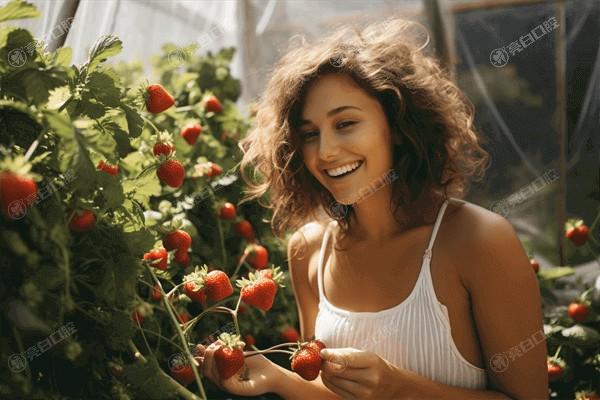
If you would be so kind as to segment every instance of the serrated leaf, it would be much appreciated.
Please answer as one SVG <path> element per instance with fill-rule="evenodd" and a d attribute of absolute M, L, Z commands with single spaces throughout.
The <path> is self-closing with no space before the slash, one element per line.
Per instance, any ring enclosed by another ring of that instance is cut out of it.
<path fill-rule="evenodd" d="M 62 47 L 58 49 L 57 49 L 55 53 L 54 52 L 53 63 L 54 65 L 63 67 L 67 68 L 70 67 L 71 62 L 72 58 L 72 49 L 69 47 Z"/>
<path fill-rule="evenodd" d="M 123 182 L 123 189 L 126 194 L 131 194 L 133 199 L 141 203 L 146 208 L 150 208 L 149 201 L 151 196 L 158 196 L 161 192 L 161 185 L 155 173 L 146 173 L 141 176 L 133 179 L 127 180 Z"/>
<path fill-rule="evenodd" d="M 119 54 L 122 50 L 122 41 L 113 35 L 106 35 L 97 40 L 92 47 L 87 64 L 87 72 L 88 74 L 92 72 L 103 62 L 109 57 Z"/>
<path fill-rule="evenodd" d="M 120 91 L 118 77 L 108 71 L 96 71 L 88 75 L 87 84 L 86 88 L 92 97 L 93 97 L 108 107 L 117 107 L 120 103 Z"/>
<path fill-rule="evenodd" d="M 144 125 L 144 122 L 139 113 L 135 109 L 124 103 L 121 103 L 121 107 L 125 113 L 126 120 L 127 122 L 129 134 L 130 137 L 134 138 L 138 137 L 141 133 Z"/>
<path fill-rule="evenodd" d="M 160 367 L 156 359 L 153 355 L 147 355 L 145 363 L 137 363 L 123 366 L 123 372 L 124 378 L 131 386 L 142 398 L 151 400 L 158 399 L 168 399 L 176 396 L 172 389 L 173 385 L 166 381 L 168 379 L 161 371 Z"/>
<path fill-rule="evenodd" d="M 27 96 L 31 101 L 37 105 L 43 104 L 48 100 L 50 91 L 53 89 L 63 86 L 67 84 L 66 75 L 64 72 L 57 69 L 41 70 L 43 69 L 26 69 L 15 76 L 15 79 L 20 79 L 24 88 Z"/>
<path fill-rule="evenodd" d="M 60 87 L 50 90 L 48 101 L 46 107 L 51 110 L 58 110 L 71 96 L 71 92 L 68 85 L 64 86 Z"/>
<path fill-rule="evenodd" d="M 7 4 L 0 8 L 0 22 L 11 20 L 32 18 L 36 18 L 40 16 L 40 14 L 37 9 L 34 5 L 28 2 L 21 0 L 14 0 L 7 3 Z"/>

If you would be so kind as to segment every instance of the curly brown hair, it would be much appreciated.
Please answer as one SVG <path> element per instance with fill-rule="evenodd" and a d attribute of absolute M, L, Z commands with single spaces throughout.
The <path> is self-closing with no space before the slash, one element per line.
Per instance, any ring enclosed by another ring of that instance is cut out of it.
<path fill-rule="evenodd" d="M 489 154 L 481 146 L 482 141 L 473 126 L 474 106 L 434 58 L 424 55 L 410 31 L 415 22 L 394 17 L 360 28 L 346 25 L 311 45 L 303 37 L 300 46 L 289 50 L 275 65 L 265 90 L 255 105 L 256 115 L 252 128 L 239 144 L 243 154 L 239 170 L 248 187 L 243 202 L 258 198 L 259 204 L 273 210 L 271 227 L 279 239 L 287 229 L 295 230 L 312 220 L 321 220 L 325 214 L 338 220 L 342 234 L 346 233 L 353 213 L 352 208 L 340 219 L 330 205 L 336 203 L 332 196 L 305 167 L 302 154 L 302 140 L 299 135 L 302 108 L 309 84 L 319 77 L 331 73 L 346 73 L 363 89 L 381 103 L 393 136 L 398 134 L 400 140 L 393 150 L 393 169 L 398 178 L 393 181 L 391 208 L 395 215 L 399 207 L 416 212 L 424 203 L 434 208 L 449 197 L 464 198 L 471 180 L 482 180 L 489 163 Z M 268 199 L 261 201 L 266 192 Z"/>

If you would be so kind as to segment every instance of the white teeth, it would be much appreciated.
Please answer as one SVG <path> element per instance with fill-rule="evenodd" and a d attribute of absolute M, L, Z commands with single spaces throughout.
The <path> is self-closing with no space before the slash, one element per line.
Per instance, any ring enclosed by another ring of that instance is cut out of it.
<path fill-rule="evenodd" d="M 360 162 L 356 162 L 352 163 L 336 168 L 330 170 L 326 170 L 326 171 L 328 175 L 333 177 L 338 176 L 355 169 L 360 165 Z"/>

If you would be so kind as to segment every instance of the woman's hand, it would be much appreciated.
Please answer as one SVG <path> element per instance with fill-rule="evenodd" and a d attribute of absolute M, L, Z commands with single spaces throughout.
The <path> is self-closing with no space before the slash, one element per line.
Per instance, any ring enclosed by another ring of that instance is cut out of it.
<path fill-rule="evenodd" d="M 404 398 L 410 395 L 412 386 L 409 372 L 396 367 L 373 352 L 359 350 L 352 348 L 342 348 L 338 349 L 326 348 L 319 353 L 323 359 L 321 377 L 325 386 L 344 399 L 360 400 L 375 399 L 393 399 Z"/>
<path fill-rule="evenodd" d="M 199 353 L 196 359 L 199 361 L 202 374 L 216 384 L 219 388 L 232 394 L 243 396 L 255 396 L 274 391 L 273 390 L 274 385 L 282 375 L 275 364 L 261 354 L 251 356 L 245 358 L 245 363 L 238 373 L 225 380 L 220 379 L 214 357 L 214 353 L 220 346 L 224 344 L 221 340 L 217 340 L 207 347 L 200 345 L 196 346 Z M 246 377 L 248 380 L 241 380 Z"/>

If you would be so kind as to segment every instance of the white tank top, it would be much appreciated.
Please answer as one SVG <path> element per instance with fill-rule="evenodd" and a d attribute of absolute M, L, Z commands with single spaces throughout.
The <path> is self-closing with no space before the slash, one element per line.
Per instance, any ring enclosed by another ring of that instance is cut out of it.
<path fill-rule="evenodd" d="M 323 289 L 323 260 L 330 233 L 337 221 L 331 221 L 326 229 L 320 251 L 318 267 L 319 311 L 316 318 L 315 337 L 331 348 L 353 347 L 362 350 L 371 351 L 400 368 L 407 369 L 439 383 L 471 389 L 486 389 L 486 371 L 472 364 L 461 355 L 451 336 L 451 329 L 447 307 L 438 301 L 434 289 L 430 271 L 430 264 L 432 249 L 448 200 L 445 200 L 438 213 L 429 243 L 424 255 L 418 279 L 412 292 L 404 301 L 393 307 L 375 312 L 353 312 L 336 307 L 326 299 Z M 465 201 L 450 198 L 460 203 Z"/>

